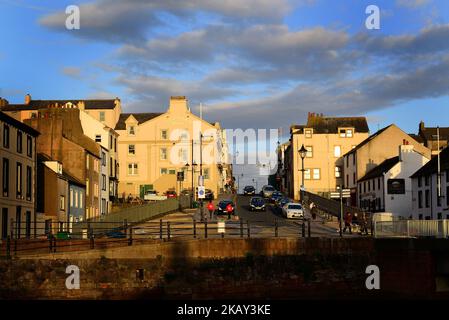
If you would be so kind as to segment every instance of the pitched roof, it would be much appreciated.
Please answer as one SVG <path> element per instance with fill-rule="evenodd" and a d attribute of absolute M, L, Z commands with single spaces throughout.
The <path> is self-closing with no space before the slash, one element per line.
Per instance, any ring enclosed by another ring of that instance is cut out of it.
<path fill-rule="evenodd" d="M 366 117 L 326 117 L 314 115 L 309 114 L 308 119 L 306 125 L 295 125 L 290 128 L 296 129 L 300 129 L 299 133 L 302 133 L 302 129 L 307 128 L 313 128 L 314 133 L 338 133 L 339 128 L 351 127 L 355 128 L 355 132 L 362 132 L 366 133 L 370 131 L 369 130 L 367 122 Z"/>
<path fill-rule="evenodd" d="M 382 176 L 383 174 L 387 172 L 395 165 L 399 162 L 399 156 L 395 156 L 397 157 L 390 158 L 385 160 L 380 164 L 366 173 L 362 178 L 357 181 L 360 182 L 365 181 L 367 180 L 378 177 Z"/>
<path fill-rule="evenodd" d="M 162 113 L 121 113 L 118 121 L 115 127 L 115 130 L 125 130 L 126 126 L 125 122 L 131 115 L 137 120 L 138 124 L 140 124 L 148 121 L 158 116 L 164 114 Z"/>
<path fill-rule="evenodd" d="M 371 135 L 360 143 L 354 148 L 347 152 L 344 156 L 352 153 L 359 149 L 363 146 L 365 145 L 381 134 L 383 132 L 392 126 L 394 125 L 392 124 L 379 130 L 373 134 Z"/>
<path fill-rule="evenodd" d="M 422 144 L 423 142 L 424 144 L 423 138 L 419 135 L 411 133 L 407 134 L 418 142 Z"/>
<path fill-rule="evenodd" d="M 77 105 L 80 101 L 84 102 L 85 109 L 114 109 L 116 105 L 115 103 L 116 99 L 99 99 L 93 100 L 71 99 L 68 100 L 32 100 L 27 104 L 8 104 L 0 108 L 5 111 L 11 111 L 34 110 L 43 109 L 47 108 L 56 104 L 60 105 L 64 105 L 69 102 L 75 105 Z"/>
<path fill-rule="evenodd" d="M 17 128 L 30 135 L 35 137 L 39 135 L 40 134 L 38 131 L 24 123 L 10 116 L 5 113 L 0 111 L 0 120 L 5 122 Z"/>
<path fill-rule="evenodd" d="M 438 158 L 437 156 L 433 156 L 431 160 L 418 170 L 411 176 L 413 178 L 419 176 L 424 176 L 429 175 L 435 173 L 437 173 L 438 169 Z M 449 170 L 449 146 L 445 148 L 440 152 L 440 169 L 441 171 L 445 170 Z"/>
<path fill-rule="evenodd" d="M 419 135 L 427 140 L 437 140 L 437 127 L 425 127 L 420 130 Z M 439 131 L 440 140 L 449 140 L 449 127 L 441 127 L 440 126 Z"/>

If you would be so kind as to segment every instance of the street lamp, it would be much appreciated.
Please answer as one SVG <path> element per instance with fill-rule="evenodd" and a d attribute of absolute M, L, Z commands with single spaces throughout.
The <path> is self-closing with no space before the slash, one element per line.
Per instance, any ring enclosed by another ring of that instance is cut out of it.
<path fill-rule="evenodd" d="M 304 171 L 305 173 L 304 164 L 304 158 L 305 158 L 307 153 L 307 149 L 306 149 L 303 144 L 302 146 L 298 151 L 300 155 L 302 162 L 302 166 L 301 170 L 302 174 L 302 180 L 300 194 L 300 201 L 303 202 L 304 200 L 304 179 Z"/>
<path fill-rule="evenodd" d="M 192 209 L 193 205 L 194 187 L 194 174 L 195 168 L 197 165 L 194 161 L 192 164 L 191 186 L 190 202 L 190 206 Z M 186 163 L 185 167 L 186 169 L 186 171 L 188 171 L 190 166 L 189 163 Z"/>

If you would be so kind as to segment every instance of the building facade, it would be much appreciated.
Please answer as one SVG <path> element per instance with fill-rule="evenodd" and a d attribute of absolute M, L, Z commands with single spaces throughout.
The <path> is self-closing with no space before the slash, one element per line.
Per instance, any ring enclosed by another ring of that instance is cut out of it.
<path fill-rule="evenodd" d="M 302 177 L 302 161 L 298 151 L 303 145 L 308 150 L 304 162 L 304 186 L 307 191 L 315 193 L 328 193 L 334 191 L 336 187 L 343 184 L 342 165 L 342 155 L 346 153 L 368 137 L 369 131 L 366 119 L 365 117 L 325 117 L 319 114 L 309 113 L 306 125 L 296 125 L 291 127 L 290 132 L 290 144 L 285 150 L 284 160 L 286 164 L 284 171 L 284 177 L 287 177 L 286 185 L 290 197 L 297 199 L 300 197 L 300 189 Z"/>
<path fill-rule="evenodd" d="M 134 197 L 143 197 L 146 190 L 155 190 L 161 193 L 171 190 L 191 189 L 192 181 L 195 189 L 198 184 L 198 178 L 202 170 L 205 187 L 211 189 L 216 195 L 223 186 L 223 174 L 220 168 L 224 167 L 223 146 L 226 142 L 217 131 L 222 131 L 218 123 L 212 124 L 199 118 L 189 110 L 186 97 L 171 97 L 168 109 L 165 113 L 140 113 L 122 114 L 115 128 L 119 135 L 118 144 L 119 161 L 121 170 L 119 186 L 120 193 L 127 196 L 130 194 Z M 177 172 L 184 172 L 184 181 L 177 182 Z"/>
<path fill-rule="evenodd" d="M 358 181 L 370 171 L 386 160 L 397 156 L 399 146 L 404 145 L 413 145 L 415 151 L 423 155 L 427 158 L 430 158 L 430 150 L 414 139 L 409 135 L 393 124 L 378 131 L 370 136 L 348 152 L 344 154 L 342 163 L 343 167 L 343 175 L 344 179 L 343 184 L 345 188 L 351 189 L 351 198 L 347 200 L 349 205 L 355 206 L 359 205 L 359 195 L 357 185 Z"/>
<path fill-rule="evenodd" d="M 439 150 L 443 149 L 448 145 L 449 135 L 449 127 L 443 127 L 439 128 L 435 127 L 426 127 L 424 121 L 420 121 L 418 135 L 421 139 L 424 145 L 431 150 L 433 156 L 434 155 L 438 154 Z"/>
<path fill-rule="evenodd" d="M 449 147 L 447 147 L 441 151 L 439 156 L 434 156 L 431 160 L 418 170 L 411 176 L 412 180 L 412 197 L 413 219 L 449 219 Z"/>
<path fill-rule="evenodd" d="M 2 183 L 0 197 L 0 203 L 1 217 L 0 224 L 1 238 L 3 239 L 12 234 L 18 237 L 30 237 L 34 234 L 33 230 L 36 219 L 36 139 L 39 134 L 36 130 L 22 123 L 0 111 L 0 161 L 1 166 L 0 179 Z M 14 226 L 10 225 L 12 220 L 15 222 Z M 15 230 L 11 230 L 12 226 Z"/>
<path fill-rule="evenodd" d="M 406 218 L 413 216 L 412 197 L 412 182 L 411 175 L 428 162 L 430 159 L 423 155 L 415 151 L 413 145 L 400 145 L 398 156 L 387 159 L 377 166 L 369 171 L 365 176 L 358 180 L 359 207 L 368 212 L 385 212 L 392 213 L 395 217 Z"/>

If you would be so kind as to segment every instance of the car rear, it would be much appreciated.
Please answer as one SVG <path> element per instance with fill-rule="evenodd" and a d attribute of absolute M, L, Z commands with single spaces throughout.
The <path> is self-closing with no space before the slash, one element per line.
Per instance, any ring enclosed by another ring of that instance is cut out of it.
<path fill-rule="evenodd" d="M 252 197 L 250 201 L 250 211 L 266 211 L 266 207 L 264 199 L 260 197 Z"/>
<path fill-rule="evenodd" d="M 244 195 L 255 195 L 256 190 L 255 189 L 253 186 L 245 186 L 244 190 L 242 191 L 244 191 Z"/>

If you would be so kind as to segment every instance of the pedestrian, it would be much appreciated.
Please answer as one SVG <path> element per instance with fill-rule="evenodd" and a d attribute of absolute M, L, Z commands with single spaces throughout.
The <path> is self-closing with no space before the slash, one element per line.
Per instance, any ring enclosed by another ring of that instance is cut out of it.
<path fill-rule="evenodd" d="M 346 232 L 347 227 L 349 229 L 349 233 L 352 234 L 352 230 L 351 226 L 352 220 L 352 216 L 350 212 L 347 212 L 344 218 L 344 221 L 345 225 L 343 231 L 344 232 Z"/>
<path fill-rule="evenodd" d="M 360 226 L 360 234 L 361 236 L 364 232 L 366 236 L 367 234 L 368 236 L 368 221 L 367 214 L 365 213 L 361 213 Z"/>
<path fill-rule="evenodd" d="M 317 219 L 316 218 L 316 214 L 315 207 L 316 207 L 313 201 L 310 204 L 310 212 L 313 220 Z"/>

